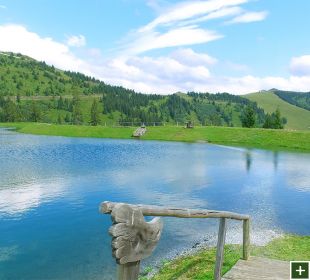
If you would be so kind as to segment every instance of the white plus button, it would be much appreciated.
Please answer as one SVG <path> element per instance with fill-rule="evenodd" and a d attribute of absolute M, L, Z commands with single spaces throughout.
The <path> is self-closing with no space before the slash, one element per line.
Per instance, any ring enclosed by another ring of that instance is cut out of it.
<path fill-rule="evenodd" d="M 295 271 L 299 273 L 299 276 L 301 276 L 303 271 L 304 272 L 307 270 L 303 270 L 301 266 L 298 267 L 300 268 Z"/>

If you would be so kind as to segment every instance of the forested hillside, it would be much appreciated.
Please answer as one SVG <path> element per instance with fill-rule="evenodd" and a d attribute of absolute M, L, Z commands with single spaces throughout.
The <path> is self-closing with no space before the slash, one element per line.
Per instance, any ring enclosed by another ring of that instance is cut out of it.
<path fill-rule="evenodd" d="M 256 103 L 240 96 L 223 93 L 214 94 L 190 92 L 186 94 L 180 93 L 167 96 L 142 94 L 122 87 L 109 85 L 94 78 L 78 73 L 63 71 L 20 54 L 6 53 L 0 53 L 0 122 L 29 121 L 55 123 L 90 124 L 111 123 L 115 124 L 128 125 L 143 123 L 155 125 L 183 123 L 190 121 L 202 125 L 231 126 L 250 126 L 263 127 L 266 117 L 263 109 L 258 107 Z M 248 124 L 243 120 L 249 115 L 253 120 Z"/>
<path fill-rule="evenodd" d="M 53 66 L 49 66 L 44 62 L 39 62 L 29 57 L 18 54 L 0 52 L 0 94 L 3 96 L 14 96 L 18 95 L 25 96 L 55 96 L 79 94 L 88 95 L 99 93 L 108 92 L 120 93 L 121 92 L 131 93 L 134 91 L 120 87 L 108 85 L 94 78 L 78 73 L 68 71 L 64 71 L 57 69 Z"/>
<path fill-rule="evenodd" d="M 310 92 L 298 92 L 288 91 L 272 90 L 274 91 L 272 92 L 285 101 L 291 104 L 305 109 L 310 111 Z"/>

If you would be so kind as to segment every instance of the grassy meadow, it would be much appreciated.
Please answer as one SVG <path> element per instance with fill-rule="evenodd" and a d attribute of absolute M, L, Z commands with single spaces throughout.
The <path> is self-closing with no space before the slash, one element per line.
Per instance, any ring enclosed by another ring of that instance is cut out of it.
<path fill-rule="evenodd" d="M 201 127 L 196 127 L 192 129 L 187 129 L 183 127 L 169 126 L 161 126 L 159 127 L 147 127 L 147 133 L 140 139 L 147 140 L 180 141 L 183 142 L 205 142 L 233 146 L 279 150 L 286 150 L 306 152 L 310 152 L 310 131 L 297 131 L 251 128 L 211 127 L 213 126 Z M 40 123 L 0 123 L 0 127 L 14 127 L 18 132 L 41 135 L 49 135 L 73 137 L 86 137 L 107 138 L 128 139 L 132 138 L 132 134 L 135 129 L 134 127 L 115 127 L 93 126 L 60 125 Z"/>
<path fill-rule="evenodd" d="M 258 106 L 262 108 L 265 112 L 270 113 L 274 112 L 277 108 L 281 111 L 281 116 L 287 118 L 287 123 L 284 128 L 291 129 L 309 130 L 310 126 L 310 111 L 296 106 L 289 103 L 280 98 L 272 92 L 266 92 L 262 93 L 253 93 L 244 96 L 252 101 L 257 102 Z"/>
<path fill-rule="evenodd" d="M 186 279 L 209 280 L 213 279 L 213 274 L 215 263 L 216 248 L 211 248 L 202 250 L 191 256 L 186 256 L 175 259 L 175 260 L 163 262 L 162 266 L 157 274 L 150 279 L 154 280 Z M 310 236 L 303 236 L 287 235 L 283 237 L 273 240 L 265 246 L 251 246 L 251 255 L 256 256 L 287 261 L 300 260 L 310 260 Z M 242 257 L 242 247 L 237 245 L 226 245 L 224 252 L 224 260 L 222 272 L 224 274 L 231 269 L 231 267 Z"/>

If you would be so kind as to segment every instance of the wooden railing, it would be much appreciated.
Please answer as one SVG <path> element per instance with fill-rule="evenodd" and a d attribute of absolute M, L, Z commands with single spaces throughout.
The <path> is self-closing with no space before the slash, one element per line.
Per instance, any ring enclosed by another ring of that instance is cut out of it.
<path fill-rule="evenodd" d="M 217 245 L 216 260 L 214 272 L 214 280 L 220 280 L 224 254 L 224 250 L 226 231 L 226 219 L 231 219 L 243 221 L 243 259 L 247 261 L 249 257 L 250 237 L 250 217 L 247 215 L 243 215 L 231 212 L 208 210 L 200 210 L 180 208 L 169 208 L 147 205 L 137 205 L 109 202 L 107 201 L 100 204 L 100 212 L 106 214 L 111 214 L 113 224 L 108 231 L 112 236 L 112 253 L 119 265 L 118 270 L 118 280 L 135 280 L 139 278 L 140 261 L 150 256 L 153 251 L 156 247 L 162 233 L 163 225 L 159 216 L 183 218 L 220 218 Z M 157 216 L 153 220 L 145 223 L 144 216 Z"/>

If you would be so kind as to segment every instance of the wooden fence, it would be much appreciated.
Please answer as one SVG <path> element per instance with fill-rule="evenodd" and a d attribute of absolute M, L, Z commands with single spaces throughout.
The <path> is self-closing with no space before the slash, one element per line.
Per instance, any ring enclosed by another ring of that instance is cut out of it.
<path fill-rule="evenodd" d="M 188 121 L 172 122 L 123 122 L 121 121 L 117 122 L 111 121 L 101 122 L 101 126 L 110 127 L 138 127 L 142 126 L 153 127 L 163 126 L 172 127 L 186 127 L 189 122 Z M 197 122 L 191 121 L 193 122 L 190 122 L 193 127 L 197 127 L 208 126 L 210 125 L 204 124 L 201 122 L 195 121 Z"/>
<path fill-rule="evenodd" d="M 250 237 L 250 217 L 247 215 L 243 215 L 231 212 L 208 210 L 200 210 L 180 208 L 169 208 L 147 205 L 137 205 L 109 202 L 107 201 L 100 204 L 100 212 L 106 214 L 111 214 L 113 224 L 108 231 L 112 237 L 112 255 L 115 257 L 118 264 L 118 280 L 135 280 L 139 278 L 140 261 L 150 256 L 153 251 L 156 247 L 162 233 L 163 225 L 159 216 L 183 218 L 220 218 L 217 243 L 216 262 L 214 272 L 214 280 L 220 280 L 223 261 L 226 230 L 226 223 L 227 219 L 231 219 L 243 221 L 243 259 L 247 261 L 249 257 Z M 151 222 L 145 222 L 144 216 L 156 216 Z"/>

